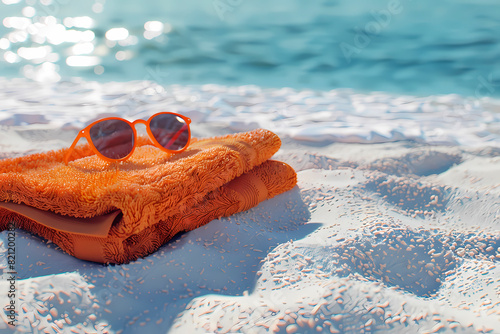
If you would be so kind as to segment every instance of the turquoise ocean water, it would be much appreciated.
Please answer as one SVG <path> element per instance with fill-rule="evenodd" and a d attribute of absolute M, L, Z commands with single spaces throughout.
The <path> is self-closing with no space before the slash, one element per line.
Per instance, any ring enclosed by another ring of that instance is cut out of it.
<path fill-rule="evenodd" d="M 500 2 L 496 0 L 446 0 L 438 2 L 430 0 L 413 1 L 409 0 L 300 1 L 296 0 L 190 0 L 182 2 L 173 0 L 135 1 L 102 0 L 94 1 L 59 0 L 2 0 L 0 6 L 0 77 L 26 77 L 37 81 L 54 82 L 82 76 L 85 80 L 110 81 L 151 80 L 164 85 L 217 83 L 231 86 L 253 84 L 265 87 L 287 87 L 326 90 L 343 87 L 364 91 L 384 91 L 393 93 L 422 95 L 455 93 L 475 97 L 500 96 Z"/>

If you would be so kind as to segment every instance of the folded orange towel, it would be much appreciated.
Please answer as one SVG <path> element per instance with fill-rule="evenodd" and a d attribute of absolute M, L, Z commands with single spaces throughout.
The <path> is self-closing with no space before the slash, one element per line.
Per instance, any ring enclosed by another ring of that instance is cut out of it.
<path fill-rule="evenodd" d="M 147 139 L 141 138 L 135 152 L 130 159 L 120 163 L 110 164 L 96 157 L 87 145 L 78 146 L 67 167 L 63 162 L 66 149 L 12 159 L 0 160 L 0 229 L 6 229 L 9 222 L 14 220 L 18 227 L 40 235 L 54 242 L 67 252 L 79 258 L 100 262 L 123 263 L 151 253 L 179 232 L 191 230 L 219 217 L 233 214 L 256 205 L 261 201 L 291 189 L 296 183 L 296 175 L 292 168 L 281 162 L 267 161 L 280 147 L 280 139 L 270 131 L 260 129 L 249 132 L 194 141 L 186 151 L 176 155 L 171 155 L 149 145 Z"/>

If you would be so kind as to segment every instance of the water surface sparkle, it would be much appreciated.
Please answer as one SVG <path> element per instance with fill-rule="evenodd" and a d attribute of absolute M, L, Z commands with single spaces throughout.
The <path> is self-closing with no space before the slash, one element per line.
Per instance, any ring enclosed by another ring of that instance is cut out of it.
<path fill-rule="evenodd" d="M 358 91 L 383 91 L 401 94 L 424 95 L 454 93 L 478 98 L 500 96 L 500 66 L 497 60 L 500 53 L 500 2 L 489 0 L 462 0 L 458 2 L 447 1 L 438 8 L 432 0 L 413 1 L 405 0 L 355 0 L 351 2 L 319 1 L 308 3 L 296 0 L 255 1 L 193 0 L 188 3 L 154 0 L 139 4 L 114 0 L 87 2 L 60 0 L 1 0 L 0 11 L 4 16 L 0 21 L 0 73 L 7 77 L 24 76 L 24 65 L 31 65 L 41 72 L 43 63 L 53 63 L 61 80 L 79 76 L 87 80 L 112 81 L 151 80 L 163 85 L 213 83 L 227 85 L 253 84 L 264 87 L 286 87 L 328 90 L 335 88 L 352 88 Z M 53 48 L 45 58 L 26 56 L 26 49 L 45 47 Z M 100 59 L 94 66 L 75 66 L 74 56 L 96 57 Z"/>

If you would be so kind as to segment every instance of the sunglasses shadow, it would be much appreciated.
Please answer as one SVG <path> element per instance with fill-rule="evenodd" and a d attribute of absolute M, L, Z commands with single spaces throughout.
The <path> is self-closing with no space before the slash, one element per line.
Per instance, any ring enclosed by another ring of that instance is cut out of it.
<path fill-rule="evenodd" d="M 162 164 L 169 163 L 173 163 L 192 156 L 199 153 L 202 149 L 190 149 L 177 154 L 172 154 L 166 153 L 151 145 L 146 145 L 144 146 L 138 147 L 130 159 L 118 162 L 107 162 L 95 156 L 90 156 L 83 158 L 79 161 L 75 161 L 71 163 L 72 167 L 83 173 L 94 173 L 112 170 L 119 171 L 135 171 L 147 169 Z"/>
<path fill-rule="evenodd" d="M 83 173 L 94 173 L 112 170 L 119 171 L 137 171 L 153 167 L 160 164 L 173 163 L 182 159 L 188 158 L 212 147 L 223 146 L 237 152 L 253 152 L 252 145 L 242 140 L 234 140 L 230 142 L 221 140 L 197 141 L 195 140 L 190 147 L 184 151 L 176 154 L 170 154 L 162 151 L 153 145 L 144 138 L 140 138 L 139 144 L 130 158 L 124 161 L 116 162 L 107 162 L 94 155 L 85 157 L 77 161 L 73 161 L 70 165 Z"/>

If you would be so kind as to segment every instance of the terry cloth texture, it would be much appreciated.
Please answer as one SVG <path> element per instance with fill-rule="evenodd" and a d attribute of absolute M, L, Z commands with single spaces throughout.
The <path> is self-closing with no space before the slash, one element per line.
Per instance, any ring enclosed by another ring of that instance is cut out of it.
<path fill-rule="evenodd" d="M 67 167 L 63 162 L 66 149 L 11 159 L 0 160 L 0 230 L 5 230 L 11 221 L 19 228 L 32 232 L 52 241 L 68 253 L 82 259 L 106 263 L 126 263 L 153 252 L 179 232 L 192 230 L 216 218 L 229 215 L 249 209 L 264 200 L 291 189 L 296 185 L 296 173 L 291 167 L 281 162 L 268 160 L 281 146 L 280 138 L 270 131 L 260 129 L 248 132 L 193 141 L 189 148 L 180 154 L 172 155 L 151 146 L 146 138 L 140 138 L 138 146 L 130 159 L 120 163 L 109 164 L 93 154 L 88 145 L 77 146 Z"/>

